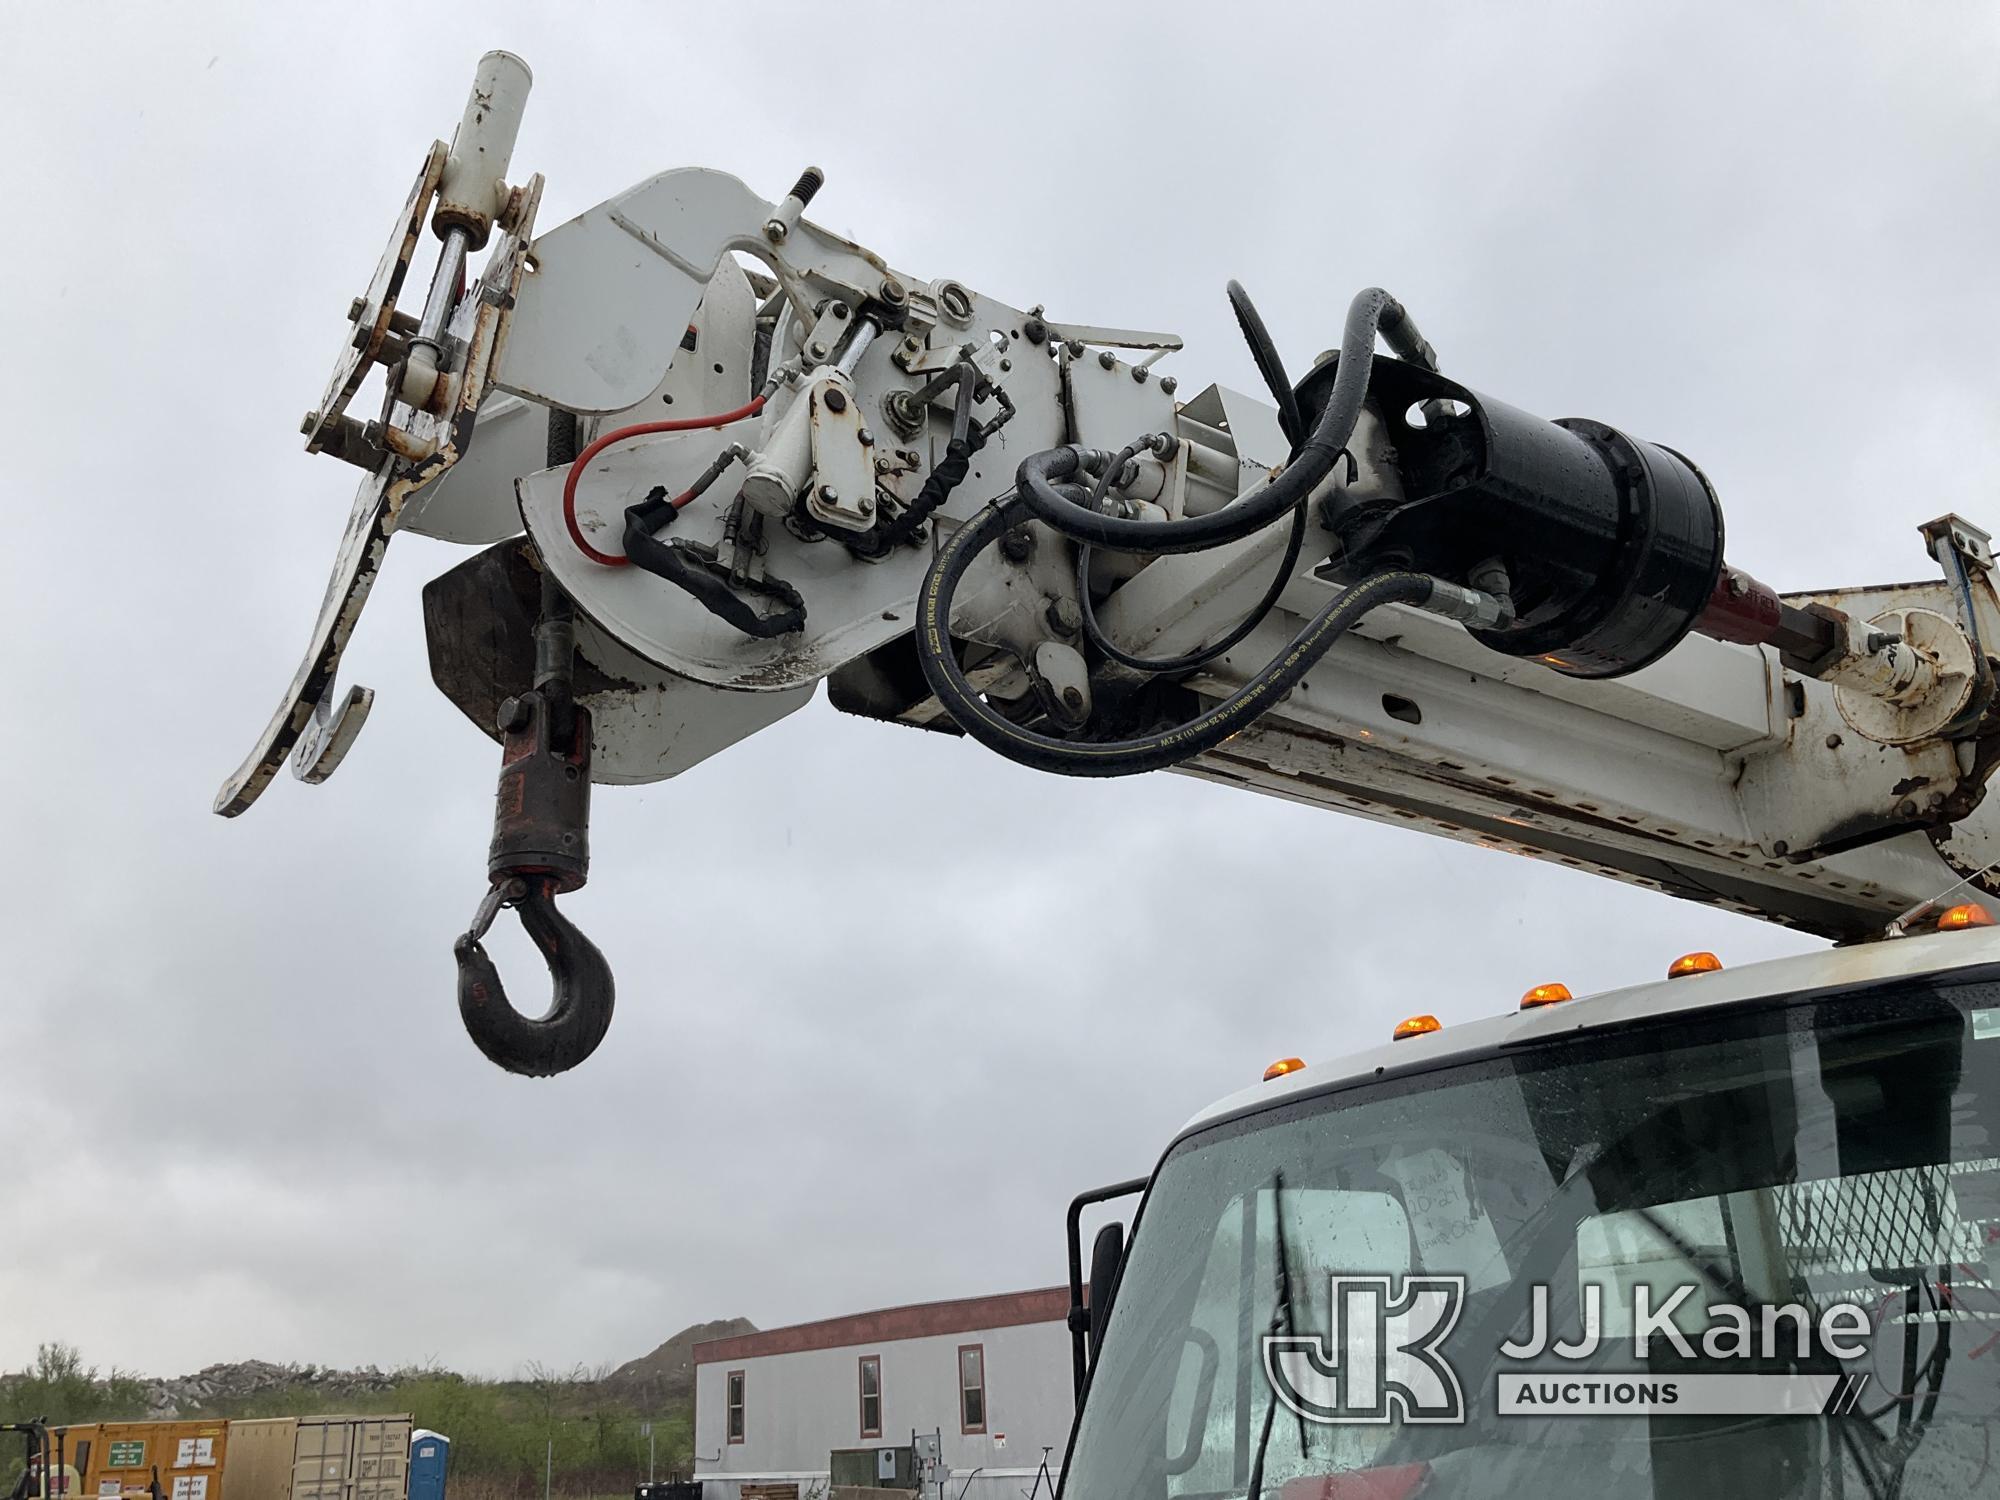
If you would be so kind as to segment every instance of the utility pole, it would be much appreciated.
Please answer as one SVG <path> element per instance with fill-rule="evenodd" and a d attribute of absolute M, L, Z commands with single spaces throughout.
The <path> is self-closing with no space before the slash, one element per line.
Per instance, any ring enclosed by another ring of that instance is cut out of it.
<path fill-rule="evenodd" d="M 553 1445 L 552 1434 L 547 1439 L 545 1462 L 545 1500 L 550 1500 L 552 1485 L 552 1463 Z"/>
<path fill-rule="evenodd" d="M 655 1444 L 654 1427 L 651 1421 L 642 1423 L 642 1434 L 647 1437 L 649 1454 L 648 1465 L 648 1483 L 650 1487 L 655 1481 Z"/>

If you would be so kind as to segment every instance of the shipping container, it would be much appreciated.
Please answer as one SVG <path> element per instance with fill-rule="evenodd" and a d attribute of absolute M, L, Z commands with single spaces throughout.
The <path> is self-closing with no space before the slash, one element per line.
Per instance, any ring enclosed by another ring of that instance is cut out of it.
<path fill-rule="evenodd" d="M 407 1500 L 411 1419 L 406 1415 L 379 1417 L 356 1416 L 88 1424 L 61 1429 L 65 1464 L 75 1474 L 58 1500 Z"/>
<path fill-rule="evenodd" d="M 136 1422 L 80 1425 L 61 1429 L 66 1462 L 79 1471 L 83 1500 L 118 1500 L 122 1497 L 154 1497 L 158 1500 L 222 1500 L 222 1476 L 228 1449 L 228 1423 L 214 1419 L 194 1421 Z"/>
<path fill-rule="evenodd" d="M 406 1500 L 411 1419 L 406 1416 L 299 1418 L 290 1495 L 279 1500 Z M 243 1500 L 265 1500 L 248 1495 Z"/>
<path fill-rule="evenodd" d="M 291 1487 L 298 1426 L 297 1418 L 285 1418 L 231 1420 L 228 1425 L 228 1449 L 222 1476 L 222 1491 L 233 1500 L 287 1500 Z"/>

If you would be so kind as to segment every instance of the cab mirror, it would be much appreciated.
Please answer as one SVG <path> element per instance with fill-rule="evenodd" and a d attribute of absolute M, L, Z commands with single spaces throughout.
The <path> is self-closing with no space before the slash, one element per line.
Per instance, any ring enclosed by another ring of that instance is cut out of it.
<path fill-rule="evenodd" d="M 1088 1288 L 1089 1334 L 1089 1353 L 1091 1364 L 1095 1364 L 1116 1291 L 1125 1247 L 1123 1223 L 1114 1221 L 1100 1228 L 1093 1240 Z"/>

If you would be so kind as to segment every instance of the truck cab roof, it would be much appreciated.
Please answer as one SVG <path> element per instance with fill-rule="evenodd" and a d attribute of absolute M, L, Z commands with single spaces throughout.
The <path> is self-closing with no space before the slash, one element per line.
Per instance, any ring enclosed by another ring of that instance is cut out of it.
<path fill-rule="evenodd" d="M 1779 996 L 1825 991 L 2000 963 L 2000 927 L 1987 926 L 1872 942 L 1650 982 L 1457 1024 L 1320 1061 L 1227 1095 L 1194 1115 L 1176 1136 L 1176 1140 L 1216 1122 L 1303 1096 L 1439 1068 L 1524 1045 L 1676 1015 L 1692 1015 Z"/>

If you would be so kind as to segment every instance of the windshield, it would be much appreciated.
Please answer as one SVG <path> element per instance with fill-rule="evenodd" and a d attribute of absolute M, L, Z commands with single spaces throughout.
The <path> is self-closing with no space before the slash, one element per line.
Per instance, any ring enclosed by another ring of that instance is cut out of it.
<path fill-rule="evenodd" d="M 1144 1206 L 1064 1478 L 1070 1500 L 1269 1496 L 1290 1500 L 1396 1500 L 1406 1495 L 1469 1497 L 2000 1496 L 2000 1309 L 1987 1258 L 2000 1229 L 2000 982 L 1958 976 L 1683 1016 L 1290 1102 L 1192 1135 L 1164 1161 Z"/>

